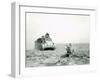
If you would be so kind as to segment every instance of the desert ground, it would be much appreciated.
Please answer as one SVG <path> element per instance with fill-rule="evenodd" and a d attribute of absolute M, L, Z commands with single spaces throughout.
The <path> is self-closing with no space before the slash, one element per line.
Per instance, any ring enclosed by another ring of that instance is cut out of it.
<path fill-rule="evenodd" d="M 34 49 L 32 50 L 26 50 L 25 56 L 26 55 L 25 63 L 25 67 L 32 67 L 47 66 L 63 66 L 67 65 L 65 66 L 70 65 L 86 65 L 90 63 L 89 44 L 72 44 L 72 49 L 74 50 L 73 54 L 68 57 L 61 57 L 67 53 L 65 48 L 65 44 L 55 44 L 56 48 L 57 49 L 53 50 L 42 51 Z"/>

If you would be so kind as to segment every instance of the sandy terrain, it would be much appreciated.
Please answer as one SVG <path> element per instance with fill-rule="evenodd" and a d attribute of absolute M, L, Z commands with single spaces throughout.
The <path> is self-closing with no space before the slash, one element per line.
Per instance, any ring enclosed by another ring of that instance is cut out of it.
<path fill-rule="evenodd" d="M 70 65 L 82 65 L 89 64 L 90 61 L 88 60 L 90 59 L 89 54 L 89 44 L 73 44 L 72 47 L 73 51 L 74 49 L 74 53 L 68 57 L 61 57 L 66 54 L 65 44 L 56 44 L 56 49 L 53 51 L 49 50 L 45 51 L 40 51 L 35 49 L 33 50 L 26 50 L 26 67 L 31 67 L 46 66 L 55 66 Z"/>

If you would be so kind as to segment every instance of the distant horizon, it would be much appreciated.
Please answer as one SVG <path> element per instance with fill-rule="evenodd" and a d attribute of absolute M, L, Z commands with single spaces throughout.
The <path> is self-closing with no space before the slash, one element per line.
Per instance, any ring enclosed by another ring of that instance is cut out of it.
<path fill-rule="evenodd" d="M 73 45 L 86 45 L 90 46 L 90 43 L 71 43 L 73 47 Z M 67 43 L 53 43 L 56 45 L 65 45 L 69 43 Z M 35 48 L 31 49 L 26 49 L 26 51 L 29 50 L 34 50 Z"/>

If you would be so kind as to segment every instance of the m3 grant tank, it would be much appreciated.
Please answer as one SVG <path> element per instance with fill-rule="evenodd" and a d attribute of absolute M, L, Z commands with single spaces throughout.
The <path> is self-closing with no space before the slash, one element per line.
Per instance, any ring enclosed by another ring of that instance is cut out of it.
<path fill-rule="evenodd" d="M 40 39 L 39 37 L 35 42 L 35 48 L 39 50 L 55 50 L 55 45 L 50 37 L 48 33 L 46 33 L 44 37 L 43 35 Z"/>

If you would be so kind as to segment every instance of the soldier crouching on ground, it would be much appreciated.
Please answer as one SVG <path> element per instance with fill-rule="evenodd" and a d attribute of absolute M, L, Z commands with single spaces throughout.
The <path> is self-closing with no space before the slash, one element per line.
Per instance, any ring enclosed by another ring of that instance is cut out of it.
<path fill-rule="evenodd" d="M 71 54 L 72 56 L 72 44 L 70 42 L 67 46 L 66 44 L 65 50 L 66 48 L 67 54 L 64 56 L 69 57 Z"/>
<path fill-rule="evenodd" d="M 68 44 L 66 44 L 65 48 L 66 52 L 67 53 L 63 55 L 58 59 L 57 64 L 57 65 L 60 64 L 70 64 L 68 63 L 70 59 L 73 54 L 74 50 L 72 50 L 72 44 L 70 43 Z M 65 60 L 65 58 L 66 58 L 66 59 Z"/>
<path fill-rule="evenodd" d="M 74 50 L 72 50 L 72 44 L 70 43 L 65 46 L 66 52 L 66 54 L 60 57 L 63 57 L 61 58 L 69 57 L 73 54 Z"/>

